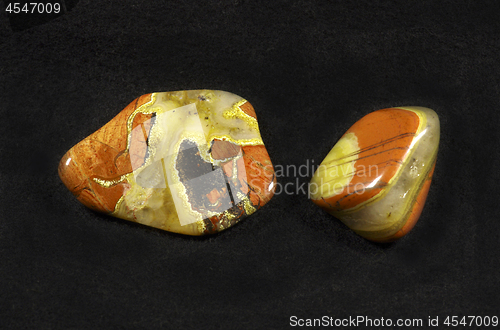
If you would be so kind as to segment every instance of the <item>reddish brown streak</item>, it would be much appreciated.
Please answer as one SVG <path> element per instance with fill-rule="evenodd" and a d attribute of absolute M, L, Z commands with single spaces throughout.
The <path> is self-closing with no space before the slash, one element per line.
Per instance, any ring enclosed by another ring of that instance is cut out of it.
<path fill-rule="evenodd" d="M 389 139 L 384 140 L 376 144 L 369 146 L 371 147 L 366 147 L 345 156 L 344 156 L 333 160 L 338 160 L 351 157 L 367 151 L 373 149 L 377 148 L 386 144 L 405 138 L 409 136 L 415 136 L 415 134 L 413 133 L 403 133 Z"/>

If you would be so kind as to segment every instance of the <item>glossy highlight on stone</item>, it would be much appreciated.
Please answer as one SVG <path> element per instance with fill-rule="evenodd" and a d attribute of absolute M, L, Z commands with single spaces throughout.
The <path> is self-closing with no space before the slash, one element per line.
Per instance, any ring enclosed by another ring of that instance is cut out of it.
<path fill-rule="evenodd" d="M 439 118 L 433 110 L 421 107 L 400 107 L 380 110 L 368 114 L 353 125 L 341 138 L 319 166 L 310 182 L 309 191 L 312 201 L 337 218 L 361 236 L 376 242 L 391 242 L 405 235 L 414 227 L 423 209 L 431 182 L 436 161 L 440 136 Z"/>
<path fill-rule="evenodd" d="M 209 90 L 192 90 L 146 94 L 137 98 L 108 123 L 70 149 L 61 160 L 59 166 L 59 175 L 66 187 L 86 206 L 96 211 L 172 232 L 190 235 L 212 234 L 226 229 L 256 211 L 270 200 L 274 193 L 276 179 L 271 161 L 260 135 L 256 114 L 251 104 L 242 98 L 229 92 Z"/>

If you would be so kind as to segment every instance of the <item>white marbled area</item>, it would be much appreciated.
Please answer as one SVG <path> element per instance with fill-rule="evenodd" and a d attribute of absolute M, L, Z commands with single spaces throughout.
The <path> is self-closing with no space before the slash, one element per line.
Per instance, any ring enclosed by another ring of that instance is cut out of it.
<path fill-rule="evenodd" d="M 182 102 L 196 102 L 197 108 L 202 126 L 207 142 L 209 142 L 215 137 L 226 136 L 234 140 L 242 140 L 261 139 L 257 125 L 251 125 L 242 118 L 226 117 L 223 115 L 231 110 L 236 103 L 244 100 L 243 98 L 235 94 L 228 92 L 216 90 L 193 90 L 184 92 L 166 92 L 157 94 L 156 102 L 151 107 L 159 106 L 167 111 L 172 110 L 172 99 L 183 93 L 187 96 L 185 100 L 181 98 Z"/>
<path fill-rule="evenodd" d="M 409 212 L 427 174 L 433 165 L 437 151 L 440 137 L 440 127 L 438 115 L 431 109 L 420 107 L 397 107 L 403 109 L 415 112 L 423 122 L 422 126 L 412 142 L 411 147 L 405 157 L 403 168 L 399 177 L 395 181 L 393 186 L 388 189 L 385 195 L 381 196 L 377 196 L 370 202 L 358 208 L 348 210 L 335 214 L 340 219 L 350 228 L 354 230 L 369 231 L 384 231 L 384 236 L 391 235 L 401 229 L 406 221 Z"/>

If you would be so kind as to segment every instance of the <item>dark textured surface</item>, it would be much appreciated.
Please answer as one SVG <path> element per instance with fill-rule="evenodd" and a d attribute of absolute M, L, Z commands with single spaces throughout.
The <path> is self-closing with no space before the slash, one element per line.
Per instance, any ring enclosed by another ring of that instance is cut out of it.
<path fill-rule="evenodd" d="M 80 1 L 64 14 L 35 26 L 11 25 L 0 0 L 0 112 L 3 131 L 0 146 L 0 328 L 59 329 L 134 328 L 250 329 L 288 328 L 290 315 L 306 318 L 328 315 L 337 318 L 361 315 L 377 318 L 423 318 L 453 315 L 498 315 L 500 226 L 498 213 L 500 72 L 499 6 L 493 1 L 416 1 L 412 2 L 364 1 L 348 4 L 331 1 L 165 1 Z M 442 135 L 437 165 L 426 208 L 412 233 L 391 245 L 377 245 L 364 240 L 310 202 L 299 185 L 307 183 L 312 173 L 299 178 L 283 170 L 277 180 L 295 193 L 276 195 L 268 205 L 235 227 L 215 236 L 199 239 L 175 235 L 93 213 L 77 202 L 57 177 L 58 160 L 72 146 L 104 124 L 142 93 L 201 88 L 226 90 L 246 98 L 255 107 L 265 144 L 277 169 L 291 165 L 319 164 L 342 134 L 364 114 L 387 106 L 418 105 L 432 108 L 440 115 Z"/>

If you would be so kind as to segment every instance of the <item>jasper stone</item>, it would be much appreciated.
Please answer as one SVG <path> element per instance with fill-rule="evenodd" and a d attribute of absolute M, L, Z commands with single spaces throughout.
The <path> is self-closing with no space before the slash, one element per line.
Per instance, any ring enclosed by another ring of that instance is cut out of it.
<path fill-rule="evenodd" d="M 421 107 L 402 107 L 379 110 L 367 115 L 354 124 L 341 138 L 319 166 L 312 179 L 309 188 L 310 195 L 313 202 L 339 219 L 350 228 L 363 237 L 376 242 L 388 242 L 393 241 L 407 234 L 415 225 L 423 209 L 431 182 L 437 156 L 440 133 L 439 117 L 433 110 Z"/>
<path fill-rule="evenodd" d="M 260 135 L 256 114 L 251 104 L 237 95 L 223 91 L 191 90 L 148 94 L 137 98 L 107 124 L 69 150 L 62 159 L 59 166 L 59 174 L 66 187 L 86 206 L 96 211 L 172 232 L 190 235 L 199 235 L 215 233 L 228 228 L 259 209 L 270 200 L 274 193 L 276 179 L 271 161 Z"/>

